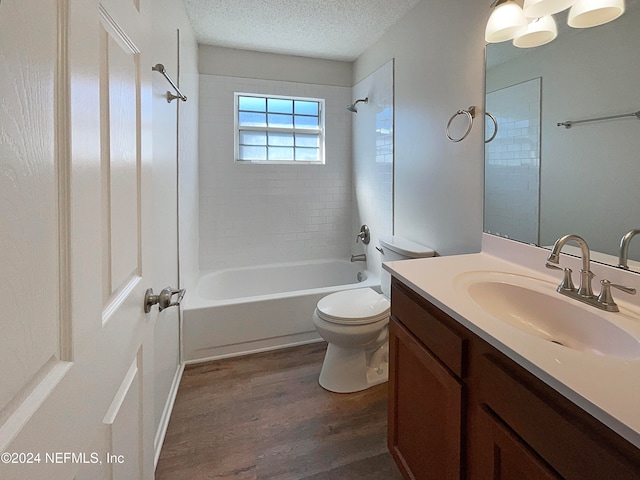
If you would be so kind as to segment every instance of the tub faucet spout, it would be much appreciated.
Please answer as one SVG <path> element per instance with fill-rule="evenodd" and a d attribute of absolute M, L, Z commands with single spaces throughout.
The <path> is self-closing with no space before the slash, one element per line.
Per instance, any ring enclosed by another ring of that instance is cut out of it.
<path fill-rule="evenodd" d="M 351 258 L 351 262 L 357 262 L 359 261 L 366 262 L 366 254 L 361 254 L 357 255 L 352 255 Z"/>

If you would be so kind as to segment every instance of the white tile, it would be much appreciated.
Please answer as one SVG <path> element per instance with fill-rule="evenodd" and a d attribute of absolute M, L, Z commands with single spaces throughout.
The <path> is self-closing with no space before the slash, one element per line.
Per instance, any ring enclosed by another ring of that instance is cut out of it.
<path fill-rule="evenodd" d="M 336 250 L 346 256 L 350 249 L 348 228 L 340 227 L 341 219 L 351 214 L 350 174 L 351 170 L 350 133 L 349 129 L 327 128 L 327 166 L 236 165 L 233 161 L 233 95 L 235 91 L 325 98 L 327 107 L 327 125 L 336 125 L 345 120 L 330 118 L 330 115 L 344 115 L 336 106 L 350 103 L 351 93 L 349 88 L 323 86 L 203 75 L 200 89 L 203 100 L 200 110 L 201 127 L 200 132 L 200 186 L 208 200 L 200 212 L 200 266 L 202 270 L 230 266 L 242 266 L 252 263 L 273 263 L 305 260 L 328 254 L 326 246 L 331 240 L 337 244 Z M 345 186 L 349 189 L 348 195 L 336 199 L 333 190 Z M 335 184 L 329 173 L 340 172 L 341 177 L 347 177 L 346 182 Z M 328 233 L 339 228 L 344 231 L 338 241 Z M 327 202 L 333 202 L 330 211 Z"/>

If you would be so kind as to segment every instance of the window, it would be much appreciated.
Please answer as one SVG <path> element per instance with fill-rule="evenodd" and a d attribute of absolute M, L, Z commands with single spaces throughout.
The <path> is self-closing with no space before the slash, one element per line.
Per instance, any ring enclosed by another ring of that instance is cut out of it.
<path fill-rule="evenodd" d="M 236 148 L 236 160 L 245 162 L 278 163 L 324 163 L 324 100 L 320 99 L 271 96 L 266 97 L 252 94 L 235 93 Z"/>

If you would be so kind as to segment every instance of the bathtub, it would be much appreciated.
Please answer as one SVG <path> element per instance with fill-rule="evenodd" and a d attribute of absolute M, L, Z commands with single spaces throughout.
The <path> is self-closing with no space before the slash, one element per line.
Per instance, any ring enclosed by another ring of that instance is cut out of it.
<path fill-rule="evenodd" d="M 194 291 L 188 292 L 183 303 L 183 356 L 185 363 L 193 363 L 297 345 L 321 340 L 312 322 L 312 314 L 319 299 L 333 292 L 353 288 L 372 287 L 379 290 L 380 282 L 378 277 L 363 269 L 365 263 L 340 260 L 324 260 L 300 263 L 282 264 L 223 270 L 202 273 Z"/>

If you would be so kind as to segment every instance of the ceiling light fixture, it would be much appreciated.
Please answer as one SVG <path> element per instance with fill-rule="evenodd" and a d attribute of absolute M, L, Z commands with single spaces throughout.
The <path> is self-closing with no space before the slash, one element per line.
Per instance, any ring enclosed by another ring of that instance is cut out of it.
<path fill-rule="evenodd" d="M 567 24 L 574 28 L 587 28 L 597 26 L 614 20 L 625 12 L 625 0 L 494 0 L 490 6 L 493 10 L 486 25 L 485 40 L 489 43 L 497 43 L 512 40 L 515 46 L 521 48 L 531 48 L 549 43 L 557 37 L 557 27 L 553 15 L 570 8 Z"/>
<path fill-rule="evenodd" d="M 556 38 L 558 33 L 556 23 L 554 19 L 550 14 L 541 18 L 537 18 L 530 22 L 527 28 L 527 31 L 513 40 L 514 46 L 521 48 L 529 48 L 543 45 L 552 41 Z"/>
<path fill-rule="evenodd" d="M 496 43 L 510 40 L 525 32 L 528 23 L 521 6 L 512 0 L 497 0 L 491 5 L 495 7 L 487 23 L 485 31 L 485 38 L 488 43 Z"/>
<path fill-rule="evenodd" d="M 568 25 L 574 28 L 586 28 L 598 26 L 607 23 L 616 19 L 624 13 L 625 9 L 625 4 L 624 0 L 577 0 L 569 12 L 568 21 Z"/>
<path fill-rule="evenodd" d="M 523 10 L 527 18 L 538 18 L 558 13 L 572 6 L 577 0 L 524 0 Z"/>

